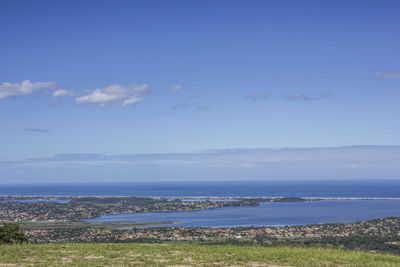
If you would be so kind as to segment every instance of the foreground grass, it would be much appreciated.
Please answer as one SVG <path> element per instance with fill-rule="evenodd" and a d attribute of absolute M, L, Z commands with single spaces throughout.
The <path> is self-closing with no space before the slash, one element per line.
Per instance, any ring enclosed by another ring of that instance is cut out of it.
<path fill-rule="evenodd" d="M 55 266 L 59 265 L 86 266 L 131 266 L 135 265 L 158 266 L 286 266 L 381 266 L 400 266 L 400 257 L 392 255 L 385 255 L 366 252 L 308 248 L 268 247 L 255 247 L 224 245 L 202 245 L 180 244 L 140 244 L 136 243 L 122 244 L 111 243 L 105 244 L 88 243 L 84 244 L 40 244 L 18 245 L 0 245 L 0 266 Z"/>

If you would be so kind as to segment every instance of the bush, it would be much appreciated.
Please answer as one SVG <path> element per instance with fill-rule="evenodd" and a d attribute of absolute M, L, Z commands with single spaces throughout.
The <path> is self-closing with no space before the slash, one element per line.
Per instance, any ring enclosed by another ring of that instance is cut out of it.
<path fill-rule="evenodd" d="M 3 226 L 0 226 L 0 243 L 17 243 L 19 244 L 28 242 L 28 240 L 24 233 L 19 230 L 19 225 L 15 223 L 3 223 Z"/>

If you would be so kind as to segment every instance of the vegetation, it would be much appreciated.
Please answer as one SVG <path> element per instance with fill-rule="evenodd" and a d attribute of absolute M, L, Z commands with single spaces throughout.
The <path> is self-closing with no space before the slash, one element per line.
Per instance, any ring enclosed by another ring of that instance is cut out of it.
<path fill-rule="evenodd" d="M 14 265 L 21 266 L 33 265 L 38 266 L 55 266 L 62 265 L 85 266 L 126 266 L 130 265 L 165 266 L 183 265 L 188 266 L 267 266 L 271 265 L 286 266 L 354 266 L 388 267 L 400 265 L 400 257 L 396 256 L 364 252 L 315 248 L 311 249 L 280 247 L 274 247 L 270 248 L 223 245 L 218 246 L 212 245 L 208 246 L 192 244 L 137 244 L 133 243 L 127 244 L 101 244 L 90 243 L 86 244 L 32 244 L 21 246 L 0 245 L 0 266 Z"/>
<path fill-rule="evenodd" d="M 21 202 L 19 197 L 8 196 L 0 198 L 0 222 L 9 221 L 19 222 L 30 221 L 64 220 L 75 221 L 86 218 L 97 217 L 103 215 L 123 213 L 155 212 L 168 211 L 201 210 L 215 208 L 237 206 L 257 206 L 260 202 L 244 199 L 237 201 L 182 201 L 179 199 L 169 200 L 165 198 L 135 197 L 74 197 L 67 203 L 60 203 L 48 201 L 34 202 Z M 26 197 L 23 197 L 24 200 L 30 200 Z M 31 200 L 37 199 L 37 197 L 32 197 Z"/>
<path fill-rule="evenodd" d="M 126 229 L 136 227 L 150 226 L 159 225 L 165 225 L 175 223 L 170 221 L 152 222 L 97 222 L 75 221 L 36 221 L 32 222 L 25 222 L 19 223 L 21 230 L 27 231 L 36 230 L 54 230 L 63 229 L 61 230 L 70 229 L 72 230 L 77 229 L 92 229 L 103 230 Z"/>
<path fill-rule="evenodd" d="M 21 224 L 30 242 L 37 243 L 60 242 L 58 243 L 81 242 L 135 242 L 158 243 L 167 241 L 200 242 L 204 244 L 231 244 L 240 245 L 310 247 L 318 247 L 390 252 L 394 254 L 400 254 L 400 217 L 388 217 L 365 221 L 360 221 L 352 223 L 333 223 L 306 225 L 270 227 L 248 227 L 214 228 L 184 227 L 161 227 L 139 228 L 141 223 L 127 222 L 100 222 L 96 223 L 74 222 L 34 222 Z"/>
<path fill-rule="evenodd" d="M 19 230 L 19 225 L 15 223 L 3 223 L 3 224 L 0 228 L 0 244 L 5 243 L 23 243 L 28 241 L 28 240 L 24 233 Z"/>

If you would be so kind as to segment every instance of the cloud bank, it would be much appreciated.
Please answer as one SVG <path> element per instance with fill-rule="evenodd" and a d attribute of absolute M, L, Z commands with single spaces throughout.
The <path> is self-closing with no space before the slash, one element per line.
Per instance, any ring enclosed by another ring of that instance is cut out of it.
<path fill-rule="evenodd" d="M 315 179 L 319 180 L 362 179 L 398 179 L 400 175 L 400 146 L 350 146 L 346 147 L 307 148 L 257 149 L 233 149 L 204 151 L 196 153 L 140 154 L 124 154 L 114 155 L 90 153 L 61 154 L 50 157 L 28 159 L 23 161 L 0 161 L 0 177 L 7 177 L 7 181 L 0 178 L 0 182 L 7 182 L 11 179 L 29 182 L 32 177 L 38 177 L 36 181 L 42 181 L 46 180 L 54 182 L 58 179 L 73 182 L 91 181 L 95 182 L 104 181 L 168 181 L 179 180 L 183 181 L 198 180 L 275 180 L 279 179 L 292 180 L 304 180 Z"/>
<path fill-rule="evenodd" d="M 3 99 L 10 97 L 15 97 L 20 96 L 29 95 L 42 89 L 50 88 L 55 87 L 56 84 L 53 82 L 33 82 L 33 83 L 29 80 L 25 80 L 20 83 L 15 83 L 3 82 L 0 86 L 0 100 Z"/>
<path fill-rule="evenodd" d="M 52 97 L 74 97 L 76 94 L 75 101 L 78 104 L 95 104 L 100 106 L 104 106 L 112 104 L 126 106 L 135 104 L 143 100 L 143 95 L 148 89 L 148 84 L 141 84 L 132 86 L 128 86 L 117 84 L 113 84 L 103 88 L 99 88 L 92 90 L 89 89 L 79 93 L 71 90 L 66 89 L 56 88 L 56 83 L 52 82 L 32 82 L 29 80 L 25 80 L 20 83 L 15 83 L 3 82 L 0 86 L 0 100 L 11 97 L 26 96 L 45 89 L 49 89 Z M 174 87 L 180 89 L 180 87 Z"/>
<path fill-rule="evenodd" d="M 312 163 L 314 164 L 318 162 L 343 163 L 343 167 L 356 162 L 378 162 L 390 161 L 399 163 L 400 169 L 400 146 L 350 146 L 346 147 L 306 148 L 292 148 L 270 149 L 266 148 L 252 149 L 229 149 L 204 151 L 196 153 L 134 154 L 111 155 L 103 154 L 84 153 L 70 154 L 61 154 L 51 157 L 30 159 L 24 162 L 71 162 L 86 162 L 97 161 L 115 163 L 144 164 L 165 163 L 178 164 L 182 163 L 186 164 L 190 163 L 195 164 L 234 166 L 250 165 L 254 166 L 263 165 L 267 165 L 273 163 Z"/>

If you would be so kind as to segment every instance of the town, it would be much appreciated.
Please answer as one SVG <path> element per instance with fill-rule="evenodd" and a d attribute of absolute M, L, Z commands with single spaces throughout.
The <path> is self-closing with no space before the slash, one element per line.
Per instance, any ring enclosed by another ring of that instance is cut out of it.
<path fill-rule="evenodd" d="M 73 242 L 144 242 L 157 243 L 170 241 L 191 242 L 199 242 L 205 244 L 231 244 L 273 246 L 282 245 L 343 248 L 348 249 L 360 249 L 373 251 L 380 250 L 400 254 L 400 217 L 389 217 L 366 221 L 361 221 L 353 223 L 333 223 L 299 226 L 261 227 L 206 228 L 180 227 L 163 227 L 101 230 L 89 227 L 52 229 L 42 230 L 38 229 L 24 231 L 31 243 L 45 243 L 54 242 L 58 243 Z"/>

